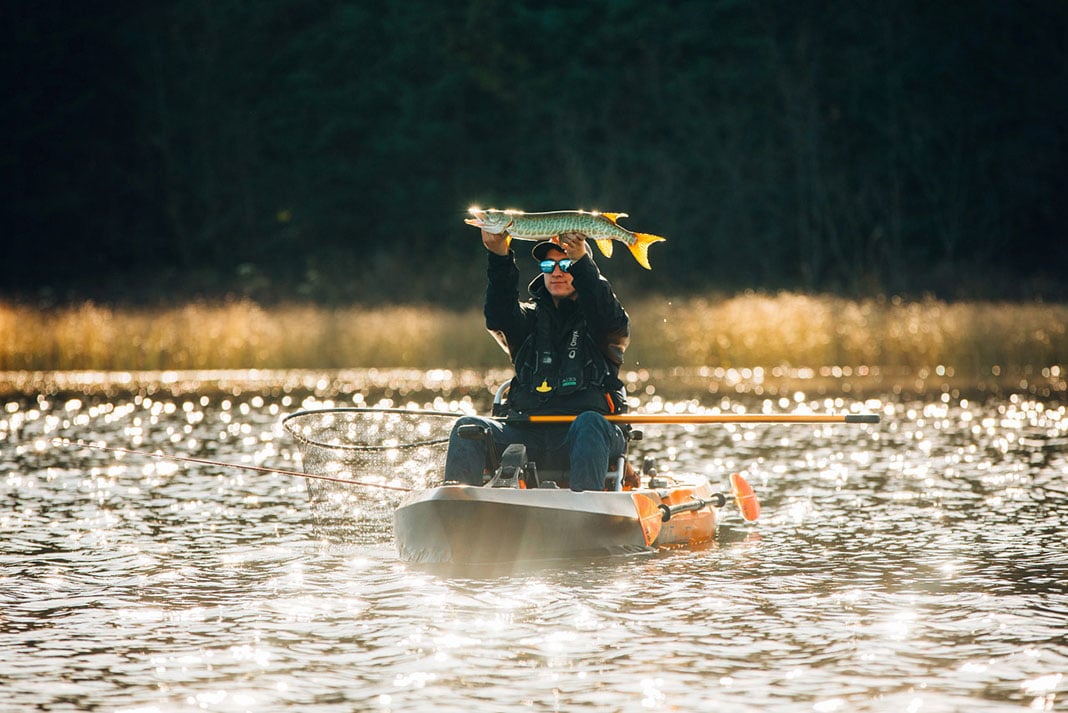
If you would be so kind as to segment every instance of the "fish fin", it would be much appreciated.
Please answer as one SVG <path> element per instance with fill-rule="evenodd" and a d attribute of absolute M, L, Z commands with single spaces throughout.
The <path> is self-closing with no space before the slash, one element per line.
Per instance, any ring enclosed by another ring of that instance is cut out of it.
<path fill-rule="evenodd" d="M 648 259 L 648 247 L 653 243 L 666 240 L 663 237 L 644 233 L 634 233 L 636 240 L 629 248 L 638 263 L 647 269 L 651 269 Z"/>
<path fill-rule="evenodd" d="M 611 257 L 613 252 L 613 244 L 614 240 L 610 238 L 606 238 L 602 239 L 595 239 L 595 242 L 602 253 L 606 257 Z"/>
<path fill-rule="evenodd" d="M 600 216 L 604 217 L 614 224 L 617 224 L 617 219 L 628 217 L 628 213 L 599 213 Z"/>

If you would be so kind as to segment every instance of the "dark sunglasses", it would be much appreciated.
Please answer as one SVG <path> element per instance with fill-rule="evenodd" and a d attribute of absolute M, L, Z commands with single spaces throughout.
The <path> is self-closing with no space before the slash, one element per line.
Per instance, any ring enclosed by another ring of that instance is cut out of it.
<path fill-rule="evenodd" d="M 553 260 L 549 259 L 541 260 L 539 264 L 541 272 L 547 274 L 551 274 L 554 270 L 556 266 L 559 266 L 562 272 L 567 273 L 574 261 L 571 259 L 565 258 L 558 260 Z"/>

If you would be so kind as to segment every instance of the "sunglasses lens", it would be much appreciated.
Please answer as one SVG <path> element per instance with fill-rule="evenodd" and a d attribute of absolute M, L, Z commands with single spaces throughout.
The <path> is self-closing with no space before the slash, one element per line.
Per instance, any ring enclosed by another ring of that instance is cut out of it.
<path fill-rule="evenodd" d="M 561 271 L 567 273 L 573 262 L 571 259 L 567 259 L 565 258 L 558 261 L 548 259 L 540 261 L 540 271 L 546 274 L 551 274 L 558 264 L 561 270 Z"/>

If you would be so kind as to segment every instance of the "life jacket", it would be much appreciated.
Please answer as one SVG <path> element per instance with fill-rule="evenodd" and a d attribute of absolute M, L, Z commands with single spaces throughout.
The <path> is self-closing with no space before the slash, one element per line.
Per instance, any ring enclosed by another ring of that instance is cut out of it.
<path fill-rule="evenodd" d="M 554 310 L 545 306 L 535 311 L 534 328 L 517 351 L 514 360 L 516 375 L 510 386 L 508 399 L 510 410 L 517 414 L 576 414 L 591 410 L 606 414 L 622 412 L 626 407 L 626 400 L 617 370 L 602 353 L 587 330 L 584 316 L 579 309 L 569 305 L 565 310 Z"/>

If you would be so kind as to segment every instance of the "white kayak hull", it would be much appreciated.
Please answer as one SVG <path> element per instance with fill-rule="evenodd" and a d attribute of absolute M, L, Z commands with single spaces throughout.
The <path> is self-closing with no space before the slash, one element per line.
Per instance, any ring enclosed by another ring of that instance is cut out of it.
<path fill-rule="evenodd" d="M 446 485 L 414 493 L 394 512 L 394 535 L 401 560 L 425 564 L 495 564 L 640 553 L 666 546 L 692 544 L 713 539 L 718 518 L 716 508 L 708 506 L 673 517 L 669 522 L 661 522 L 659 505 L 680 503 L 710 494 L 707 484 L 616 492 L 576 492 L 553 489 L 492 488 L 463 485 Z"/>

